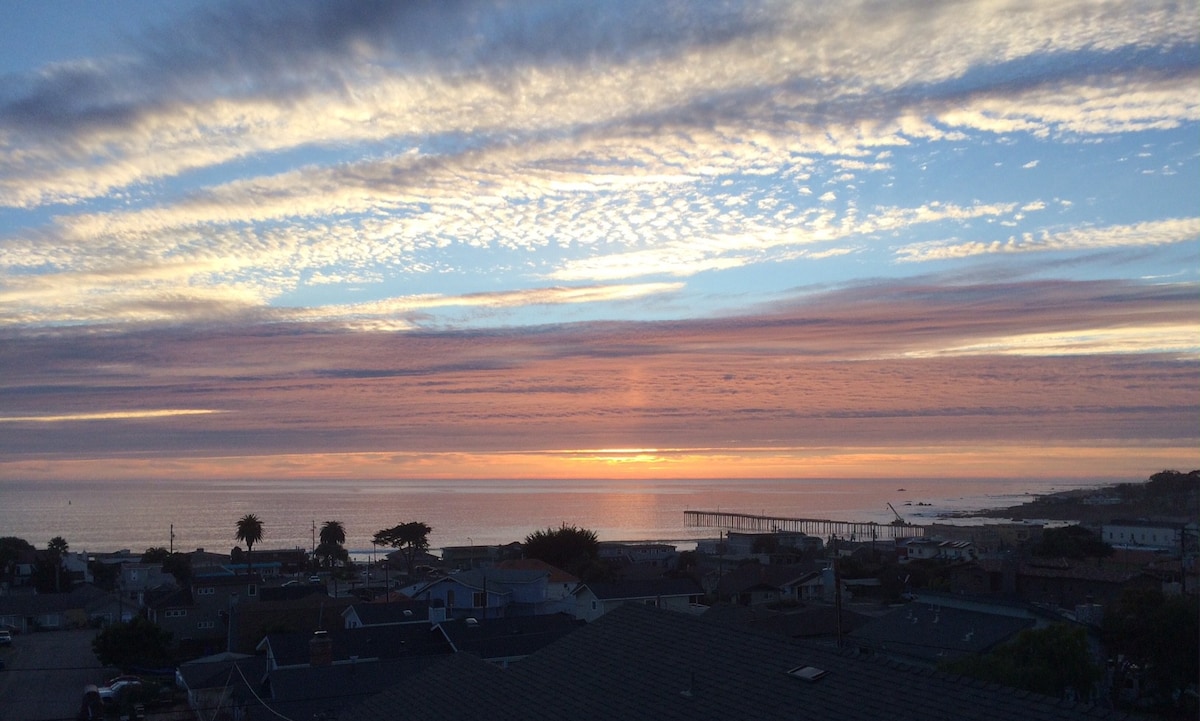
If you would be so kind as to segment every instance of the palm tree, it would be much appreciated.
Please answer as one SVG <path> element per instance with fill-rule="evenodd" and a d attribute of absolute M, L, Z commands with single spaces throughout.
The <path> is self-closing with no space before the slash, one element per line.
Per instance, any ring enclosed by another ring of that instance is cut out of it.
<path fill-rule="evenodd" d="M 61 573 L 63 561 L 69 549 L 69 543 L 61 536 L 56 536 L 48 542 L 47 548 L 55 567 L 55 593 L 61 592 Z"/>
<path fill-rule="evenodd" d="M 340 521 L 326 521 L 321 528 L 319 536 L 320 544 L 317 549 L 317 554 L 325 558 L 327 566 L 332 567 L 334 560 L 345 555 L 343 547 L 346 537 L 344 527 Z"/>
<path fill-rule="evenodd" d="M 252 561 L 249 555 L 254 544 L 261 540 L 263 533 L 263 525 L 261 520 L 254 514 L 247 514 L 237 521 L 235 538 L 240 541 L 245 542 L 247 546 L 247 553 L 248 575 L 252 572 Z"/>

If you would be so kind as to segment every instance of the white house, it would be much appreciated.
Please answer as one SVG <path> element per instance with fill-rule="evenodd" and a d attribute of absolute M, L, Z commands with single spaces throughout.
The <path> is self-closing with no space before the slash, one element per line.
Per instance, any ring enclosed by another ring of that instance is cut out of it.
<path fill-rule="evenodd" d="M 1179 552 L 1181 547 L 1182 533 L 1183 527 L 1179 524 L 1141 520 L 1115 520 L 1102 526 L 1102 540 L 1115 547 L 1128 548 L 1138 548 Z"/>
<path fill-rule="evenodd" d="M 703 597 L 703 589 L 693 578 L 655 579 L 612 582 L 597 582 L 580 584 L 574 593 L 575 599 L 575 618 L 589 622 L 626 603 L 638 603 L 682 611 L 694 610 Z"/>
<path fill-rule="evenodd" d="M 534 615 L 547 612 L 549 571 L 493 568 L 479 568 L 442 577 L 429 582 L 415 592 L 413 598 L 423 601 L 436 608 L 444 608 L 447 617 L 495 618 L 518 615 Z"/>

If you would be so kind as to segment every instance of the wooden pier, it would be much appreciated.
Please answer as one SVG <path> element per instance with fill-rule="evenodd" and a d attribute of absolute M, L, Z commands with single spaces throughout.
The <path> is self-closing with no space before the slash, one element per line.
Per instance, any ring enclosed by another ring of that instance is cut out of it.
<path fill-rule="evenodd" d="M 916 525 L 895 523 L 855 522 L 814 519 L 791 518 L 716 511 L 688 510 L 685 512 L 688 527 L 707 527 L 754 533 L 782 532 L 799 533 L 821 537 L 835 536 L 842 539 L 864 541 L 924 536 L 924 527 Z"/>

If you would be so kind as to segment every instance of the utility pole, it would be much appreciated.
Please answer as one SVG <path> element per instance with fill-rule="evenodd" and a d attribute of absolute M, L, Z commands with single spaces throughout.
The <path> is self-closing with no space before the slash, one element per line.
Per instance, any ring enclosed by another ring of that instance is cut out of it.
<path fill-rule="evenodd" d="M 173 524 L 170 525 L 169 542 L 169 551 L 173 556 L 173 547 L 175 535 L 173 529 Z"/>

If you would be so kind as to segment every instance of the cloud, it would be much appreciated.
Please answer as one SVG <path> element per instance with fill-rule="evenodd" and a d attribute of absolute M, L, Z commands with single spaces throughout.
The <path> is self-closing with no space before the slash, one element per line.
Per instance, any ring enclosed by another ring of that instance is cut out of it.
<path fill-rule="evenodd" d="M 17 208 L 76 201 L 194 171 L 308 147 L 341 148 L 357 143 L 393 143 L 410 148 L 453 136 L 488 145 L 529 138 L 605 135 L 645 127 L 732 128 L 750 135 L 752 128 L 790 127 L 812 151 L 875 155 L 912 138 L 956 137 L 955 126 L 1002 132 L 1042 132 L 1052 126 L 1079 132 L 1175 126 L 1198 113 L 1189 92 L 1196 63 L 1185 54 L 1160 79 L 1127 77 L 1124 85 L 1080 84 L 1079 74 L 1113 57 L 1152 65 L 1152 58 L 1135 55 L 1141 48 L 1188 49 L 1195 38 L 1196 19 L 1168 1 L 1141 6 L 1136 21 L 1117 3 L 1073 2 L 1015 12 L 982 2 L 966 6 L 929 3 L 919 13 L 862 2 L 829 7 L 802 3 L 695 6 L 684 12 L 669 3 L 624 2 L 599 8 L 583 3 L 405 5 L 398 9 L 311 2 L 283 8 L 229 5 L 206 9 L 178 26 L 159 30 L 131 46 L 129 55 L 48 67 L 0 95 L 0 202 Z M 973 97 L 963 109 L 931 117 L 917 89 L 932 87 L 948 96 Z M 1002 58 L 1029 87 L 991 79 L 996 58 Z M 1048 46 L 1062 59 L 1079 53 L 1078 64 L 1060 63 L 1059 76 L 1037 60 Z"/>
<path fill-rule="evenodd" d="M 1037 160 L 1033 160 L 1026 163 L 1021 166 L 1024 169 L 1030 169 L 1038 167 L 1039 161 Z"/>
<path fill-rule="evenodd" d="M 160 419 L 181 416 L 204 415 L 222 412 L 217 410 L 207 409 L 161 409 L 157 410 L 113 411 L 56 415 L 0 416 L 0 423 L 54 423 L 88 421 L 103 421 L 145 419 Z"/>
<path fill-rule="evenodd" d="M 963 258 L 987 254 L 1051 251 L 1085 251 L 1108 248 L 1156 246 L 1191 241 L 1200 236 L 1200 218 L 1171 218 L 1163 220 L 1103 227 L 1086 226 L 1068 230 L 1010 237 L 1005 241 L 984 242 L 980 241 L 957 243 L 941 241 L 906 245 L 895 250 L 899 261 L 914 262 Z"/>
<path fill-rule="evenodd" d="M 4 469 L 32 460 L 183 458 L 185 463 L 297 453 L 297 462 L 326 453 L 520 454 L 607 448 L 720 449 L 896 446 L 1032 444 L 1147 443 L 1195 447 L 1196 352 L 1195 284 L 1046 281 L 955 286 L 929 277 L 922 282 L 874 283 L 801 296 L 734 317 L 664 322 L 587 323 L 477 332 L 351 332 L 336 324 L 316 323 L 130 330 L 106 333 L 68 327 L 6 343 L 0 397 L 7 419 L 0 443 Z M 204 400 L 182 408 L 219 409 L 222 413 L 179 413 L 180 397 Z M 1171 344 L 1190 337 L 1191 349 Z"/>

